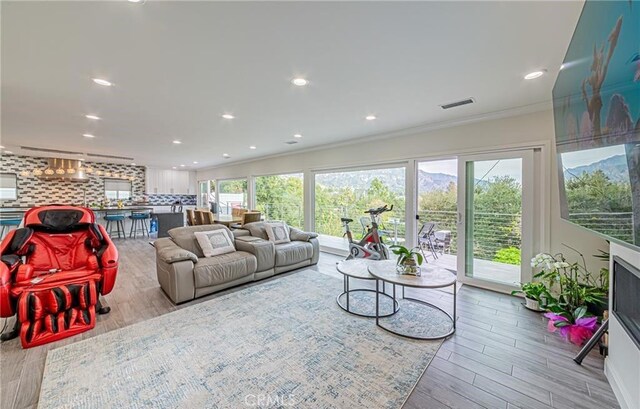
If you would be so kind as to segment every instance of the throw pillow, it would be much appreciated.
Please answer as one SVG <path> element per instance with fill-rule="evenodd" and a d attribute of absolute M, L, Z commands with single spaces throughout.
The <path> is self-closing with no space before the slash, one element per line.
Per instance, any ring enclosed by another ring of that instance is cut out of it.
<path fill-rule="evenodd" d="M 205 257 L 211 257 L 236 251 L 233 240 L 225 229 L 218 229 L 218 230 L 199 232 L 194 233 L 197 241 L 200 246 Z"/>
<path fill-rule="evenodd" d="M 266 223 L 265 228 L 268 237 L 270 241 L 274 242 L 274 244 L 286 243 L 291 241 L 289 235 L 289 229 L 285 222 L 274 222 L 272 223 Z"/>

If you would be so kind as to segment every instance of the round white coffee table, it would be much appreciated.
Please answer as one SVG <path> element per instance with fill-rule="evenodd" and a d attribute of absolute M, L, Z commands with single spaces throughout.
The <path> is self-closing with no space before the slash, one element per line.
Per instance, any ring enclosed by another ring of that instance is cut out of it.
<path fill-rule="evenodd" d="M 373 318 L 377 315 L 381 317 L 385 317 L 393 315 L 398 309 L 398 302 L 389 295 L 385 293 L 383 288 L 382 295 L 393 301 L 393 311 L 387 314 L 379 315 L 379 305 L 375 313 L 368 313 L 353 307 L 350 303 L 350 295 L 356 293 L 376 293 L 376 303 L 378 303 L 378 295 L 377 290 L 361 288 L 353 289 L 350 288 L 350 278 L 365 280 L 377 280 L 368 272 L 368 267 L 375 263 L 380 263 L 381 261 L 362 259 L 352 259 L 340 261 L 336 265 L 337 271 L 343 275 L 343 292 L 338 295 L 336 299 L 337 304 L 345 311 L 351 314 L 364 317 Z"/>
<path fill-rule="evenodd" d="M 376 325 L 385 330 L 397 335 L 414 339 L 427 340 L 433 340 L 445 338 L 453 334 L 456 328 L 456 276 L 448 270 L 442 268 L 430 266 L 421 266 L 421 276 L 403 275 L 398 274 L 396 269 L 397 263 L 393 260 L 387 260 L 368 264 L 368 271 L 376 280 L 376 289 L 379 290 L 380 282 L 393 285 L 393 295 L 394 305 L 397 301 L 396 294 L 396 285 L 402 286 L 402 299 L 411 302 L 422 304 L 436 309 L 445 314 L 452 322 L 451 330 L 443 334 L 439 334 L 434 336 L 415 336 L 401 333 L 384 326 L 379 320 L 384 317 L 379 314 L 378 301 L 379 296 L 376 296 Z M 453 286 L 453 314 L 451 315 L 439 307 L 425 301 L 404 296 L 404 287 L 409 287 L 417 289 L 435 289 L 448 287 Z"/>

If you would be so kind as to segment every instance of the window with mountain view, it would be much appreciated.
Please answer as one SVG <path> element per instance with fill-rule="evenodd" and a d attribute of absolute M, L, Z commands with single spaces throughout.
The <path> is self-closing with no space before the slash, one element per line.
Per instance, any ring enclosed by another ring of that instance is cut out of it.
<path fill-rule="evenodd" d="M 394 211 L 382 214 L 380 222 L 380 228 L 383 234 L 383 239 L 387 244 L 398 243 L 404 243 L 406 227 L 404 214 L 405 210 L 405 167 L 374 169 L 320 173 L 315 175 L 315 230 L 322 235 L 337 237 L 342 237 L 344 232 L 340 218 L 347 217 L 354 220 L 350 226 L 354 235 L 354 239 L 360 239 L 364 234 L 367 224 L 368 215 L 364 213 L 367 209 L 379 207 L 385 205 L 394 206 Z"/>
<path fill-rule="evenodd" d="M 263 176 L 259 176 L 255 178 L 256 207 L 264 216 L 266 220 L 281 220 L 294 227 L 303 228 L 304 224 L 303 199 L 303 173 L 296 173 L 290 174 Z"/>

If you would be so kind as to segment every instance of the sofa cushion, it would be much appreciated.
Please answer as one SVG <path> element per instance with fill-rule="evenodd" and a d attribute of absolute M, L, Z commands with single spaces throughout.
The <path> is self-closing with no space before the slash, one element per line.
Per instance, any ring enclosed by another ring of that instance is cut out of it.
<path fill-rule="evenodd" d="M 286 243 L 291 241 L 289 237 L 289 229 L 285 222 L 271 222 L 265 224 L 265 229 L 268 236 L 269 240 L 277 244 Z"/>
<path fill-rule="evenodd" d="M 199 257 L 205 257 L 195 237 L 195 232 L 199 232 L 210 231 L 220 229 L 224 229 L 229 230 L 223 225 L 219 225 L 215 224 L 213 225 L 205 225 L 181 227 L 170 229 L 168 233 L 173 241 L 180 247 L 189 251 L 195 254 Z"/>
<path fill-rule="evenodd" d="M 255 222 L 251 223 L 248 223 L 244 225 L 243 224 L 243 229 L 249 230 L 251 236 L 256 237 L 263 238 L 261 239 L 267 240 L 269 239 L 266 230 L 265 222 Z"/>
<path fill-rule="evenodd" d="M 205 232 L 195 232 L 194 234 L 198 243 L 202 250 L 205 257 L 211 257 L 236 251 L 232 237 L 231 239 L 232 234 L 222 229 L 218 229 Z"/>
<path fill-rule="evenodd" d="M 257 266 L 257 262 L 255 257 L 249 253 L 240 251 L 234 252 L 208 258 L 200 258 L 196 264 L 193 271 L 194 275 L 195 287 L 199 288 L 223 284 L 246 276 L 255 273 Z"/>
<path fill-rule="evenodd" d="M 313 255 L 313 245 L 308 242 L 293 241 L 293 242 L 278 244 L 275 246 L 276 252 L 276 266 L 284 266 L 298 263 L 302 261 L 311 259 Z"/>

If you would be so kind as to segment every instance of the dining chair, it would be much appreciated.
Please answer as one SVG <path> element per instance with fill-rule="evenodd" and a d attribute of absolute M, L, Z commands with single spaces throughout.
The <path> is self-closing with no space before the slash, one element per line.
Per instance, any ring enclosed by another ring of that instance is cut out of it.
<path fill-rule="evenodd" d="M 193 226 L 196 225 L 195 216 L 195 211 L 192 209 L 186 209 L 187 223 L 189 226 Z"/>
<path fill-rule="evenodd" d="M 203 224 L 214 224 L 215 222 L 213 213 L 209 211 L 203 211 L 202 214 L 203 220 Z"/>
<path fill-rule="evenodd" d="M 261 221 L 262 214 L 258 211 L 247 211 L 242 214 L 242 221 L 239 223 L 235 223 L 230 225 L 231 228 L 236 228 L 234 229 L 243 228 L 244 224 Z"/>
<path fill-rule="evenodd" d="M 204 223 L 204 217 L 203 215 L 204 211 L 200 210 L 196 210 L 195 209 L 194 214 L 195 225 L 203 225 Z"/>
<path fill-rule="evenodd" d="M 244 208 L 232 208 L 232 216 L 235 217 L 240 217 L 245 213 L 249 211 L 248 209 Z"/>

